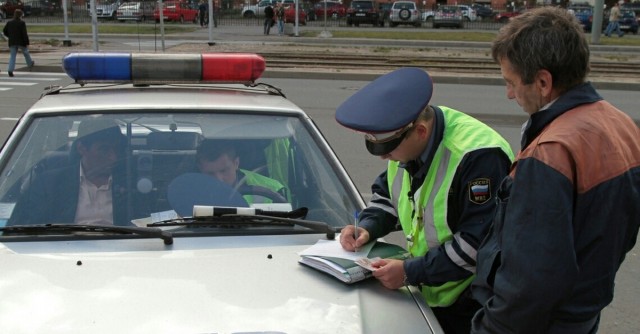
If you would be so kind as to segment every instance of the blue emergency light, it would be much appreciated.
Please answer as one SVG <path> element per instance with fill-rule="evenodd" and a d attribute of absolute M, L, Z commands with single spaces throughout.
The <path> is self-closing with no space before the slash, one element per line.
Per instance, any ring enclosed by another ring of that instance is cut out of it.
<path fill-rule="evenodd" d="M 124 53 L 88 53 L 71 53 L 66 55 L 62 62 L 63 68 L 67 75 L 79 83 L 105 82 L 160 83 L 251 83 L 260 78 L 266 67 L 266 63 L 263 57 L 256 54 L 244 53 L 219 53 L 185 54 Z"/>

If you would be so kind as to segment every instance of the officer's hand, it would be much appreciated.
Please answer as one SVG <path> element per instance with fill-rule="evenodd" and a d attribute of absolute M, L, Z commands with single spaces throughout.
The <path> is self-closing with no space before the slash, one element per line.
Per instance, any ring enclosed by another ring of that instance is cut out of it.
<path fill-rule="evenodd" d="M 355 239 L 355 229 L 353 225 L 348 225 L 342 229 L 340 236 L 340 242 L 343 248 L 348 251 L 354 251 L 361 247 L 369 241 L 369 235 L 368 231 L 362 228 L 358 228 L 358 240 Z"/>
<path fill-rule="evenodd" d="M 378 269 L 373 272 L 373 276 L 379 280 L 386 288 L 392 289 L 396 289 L 400 288 L 404 286 L 404 281 L 405 273 L 403 264 L 403 260 L 389 259 L 381 259 L 383 260 L 376 261 L 372 263 L 373 268 L 374 267 Z"/>

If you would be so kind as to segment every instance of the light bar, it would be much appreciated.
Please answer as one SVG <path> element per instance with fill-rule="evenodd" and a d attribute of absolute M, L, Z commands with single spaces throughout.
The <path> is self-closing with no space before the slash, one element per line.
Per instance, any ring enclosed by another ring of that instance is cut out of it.
<path fill-rule="evenodd" d="M 242 53 L 168 54 L 141 53 L 70 53 L 64 57 L 62 63 L 65 73 L 78 83 L 101 82 L 125 82 L 150 84 L 157 83 L 161 84 L 170 83 L 252 83 L 260 77 L 266 68 L 266 63 L 263 57 L 256 54 Z"/>

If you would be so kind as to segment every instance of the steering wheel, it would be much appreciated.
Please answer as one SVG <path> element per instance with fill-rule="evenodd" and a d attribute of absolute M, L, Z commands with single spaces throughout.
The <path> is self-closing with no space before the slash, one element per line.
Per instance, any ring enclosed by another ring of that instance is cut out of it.
<path fill-rule="evenodd" d="M 239 207 L 248 207 L 249 205 L 239 193 L 231 187 L 223 182 L 211 176 L 199 173 L 186 173 L 177 177 L 168 185 L 167 194 L 168 199 L 171 206 L 180 216 L 185 217 L 192 216 L 194 205 L 222 206 Z"/>
<path fill-rule="evenodd" d="M 265 187 L 253 185 L 242 184 L 236 189 L 242 196 L 246 195 L 259 196 L 269 199 L 274 203 L 287 203 L 289 202 L 284 196 L 279 193 Z"/>

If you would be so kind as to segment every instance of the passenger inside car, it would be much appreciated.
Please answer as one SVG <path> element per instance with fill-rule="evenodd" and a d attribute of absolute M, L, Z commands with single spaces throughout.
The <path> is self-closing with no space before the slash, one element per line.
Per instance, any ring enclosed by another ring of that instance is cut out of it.
<path fill-rule="evenodd" d="M 23 225 L 54 223 L 68 223 L 102 225 L 130 225 L 125 208 L 126 191 L 123 167 L 124 148 L 126 141 L 119 127 L 113 120 L 94 119 L 83 121 L 78 127 L 78 135 L 69 152 L 68 163 L 59 163 L 57 167 L 33 174 L 27 183 L 8 223 L 19 222 Z"/>

